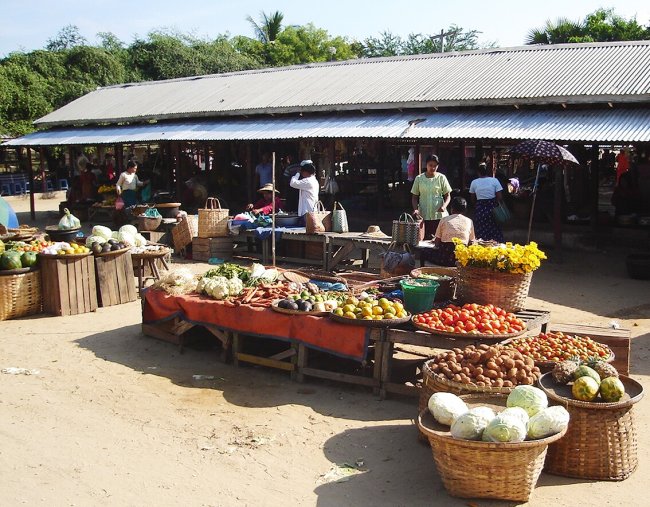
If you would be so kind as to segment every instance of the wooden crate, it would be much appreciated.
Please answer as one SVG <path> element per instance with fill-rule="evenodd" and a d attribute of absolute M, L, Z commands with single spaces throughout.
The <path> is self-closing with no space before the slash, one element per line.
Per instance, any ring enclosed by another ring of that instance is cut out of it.
<path fill-rule="evenodd" d="M 566 334 L 585 336 L 592 338 L 596 342 L 604 344 L 610 347 L 615 355 L 615 359 L 612 365 L 616 368 L 618 372 L 624 375 L 629 375 L 630 369 L 631 332 L 627 329 L 617 329 L 584 325 L 570 324 L 550 324 L 550 331 L 560 331 Z"/>
<path fill-rule="evenodd" d="M 97 279 L 97 294 L 99 306 L 104 307 L 127 303 L 137 299 L 136 283 L 134 277 L 134 271 L 130 252 L 124 252 L 116 255 L 104 256 L 95 257 L 95 267 Z"/>
<path fill-rule="evenodd" d="M 232 237 L 222 237 L 202 238 L 194 237 L 192 241 L 192 256 L 193 260 L 202 261 L 206 261 L 211 258 L 230 259 L 232 258 L 233 248 L 233 241 Z"/>
<path fill-rule="evenodd" d="M 94 260 L 93 256 L 65 258 L 49 257 L 41 254 L 40 259 L 42 283 L 42 289 L 44 296 L 43 306 L 44 312 L 59 316 L 80 314 L 95 311 L 98 307 Z"/>

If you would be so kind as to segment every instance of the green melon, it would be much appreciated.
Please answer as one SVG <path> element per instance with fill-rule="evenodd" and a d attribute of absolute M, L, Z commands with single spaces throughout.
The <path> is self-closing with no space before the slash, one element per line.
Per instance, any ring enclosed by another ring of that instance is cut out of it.
<path fill-rule="evenodd" d="M 0 266 L 2 269 L 9 270 L 18 269 L 22 268 L 21 257 L 20 252 L 14 251 L 5 251 L 0 257 Z"/>
<path fill-rule="evenodd" d="M 24 252 L 21 256 L 21 261 L 22 267 L 32 267 L 36 265 L 38 260 L 38 258 L 36 252 Z"/>

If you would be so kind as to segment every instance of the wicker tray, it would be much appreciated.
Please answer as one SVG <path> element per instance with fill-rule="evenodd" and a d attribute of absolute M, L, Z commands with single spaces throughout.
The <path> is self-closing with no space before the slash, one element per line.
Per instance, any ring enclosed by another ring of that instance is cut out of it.
<path fill-rule="evenodd" d="M 94 254 L 96 258 L 97 257 L 106 257 L 115 256 L 129 251 L 131 247 L 125 247 L 125 248 L 113 251 L 103 252 L 98 254 Z"/>
<path fill-rule="evenodd" d="M 412 320 L 412 325 L 418 329 L 432 334 L 452 338 L 458 338 L 482 340 L 503 340 L 507 338 L 514 338 L 520 336 L 526 332 L 527 328 L 524 324 L 524 329 L 518 332 L 508 334 L 494 335 L 475 333 L 456 333 L 434 330 L 419 324 Z"/>
<path fill-rule="evenodd" d="M 384 320 L 375 320 L 353 319 L 348 318 L 337 315 L 330 311 L 329 315 L 331 319 L 344 324 L 368 327 L 386 327 L 397 326 L 407 322 L 412 318 L 409 313 L 408 317 Z"/>
<path fill-rule="evenodd" d="M 535 361 L 535 366 L 536 366 L 545 373 L 553 369 L 558 362 L 552 361 Z M 609 350 L 610 350 L 610 355 L 605 361 L 611 364 L 615 359 L 615 354 L 608 346 L 604 344 L 599 344 Z M 499 343 L 500 344 L 506 346 L 510 344 L 515 338 L 510 338 Z"/>
<path fill-rule="evenodd" d="M 277 306 L 279 300 L 272 301 L 271 309 L 276 312 L 285 314 L 290 315 L 298 315 L 309 316 L 307 315 L 316 316 L 325 316 L 332 312 L 326 311 L 312 311 L 308 312 L 304 311 L 288 309 L 281 308 Z"/>
<path fill-rule="evenodd" d="M 563 405 L 570 413 L 570 420 L 566 437 L 550 447 L 546 464 L 546 471 L 556 475 L 586 479 L 605 480 L 623 480 L 629 477 L 636 469 L 638 465 L 636 428 L 634 418 L 633 405 L 642 399 L 644 393 L 642 385 L 630 378 L 623 376 L 619 377 L 625 387 L 626 393 L 622 400 L 614 403 L 598 402 L 587 402 L 571 399 L 570 386 L 556 384 L 548 373 L 541 377 L 538 383 L 553 403 Z"/>
<path fill-rule="evenodd" d="M 423 410 L 418 417 L 418 427 L 427 437 L 431 445 L 433 456 L 444 485 L 450 495 L 465 498 L 489 498 L 524 502 L 528 501 L 541 473 L 547 452 L 548 445 L 562 438 L 567 430 L 546 438 L 516 443 L 496 443 L 466 440 L 453 438 L 449 431 L 449 427 L 438 424 L 428 410 Z M 507 396 L 496 394 L 476 394 L 461 396 L 470 407 L 485 406 L 501 411 L 505 408 Z"/>
<path fill-rule="evenodd" d="M 6 276 L 27 273 L 39 269 L 37 265 L 32 267 L 27 267 L 15 269 L 5 270 L 0 270 L 0 276 Z"/>

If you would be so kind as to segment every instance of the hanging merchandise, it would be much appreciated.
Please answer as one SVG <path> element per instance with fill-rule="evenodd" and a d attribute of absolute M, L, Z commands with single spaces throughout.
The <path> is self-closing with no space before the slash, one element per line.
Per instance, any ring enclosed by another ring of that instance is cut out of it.
<path fill-rule="evenodd" d="M 415 157 L 415 150 L 412 146 L 408 151 L 409 154 L 407 160 L 407 177 L 408 181 L 413 182 L 416 176 Z"/>

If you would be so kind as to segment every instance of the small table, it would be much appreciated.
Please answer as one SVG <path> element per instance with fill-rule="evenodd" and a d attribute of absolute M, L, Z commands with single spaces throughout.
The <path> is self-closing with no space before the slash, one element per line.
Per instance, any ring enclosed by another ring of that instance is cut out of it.
<path fill-rule="evenodd" d="M 138 282 L 138 292 L 140 297 L 142 297 L 142 291 L 148 279 L 156 280 L 160 280 L 160 273 L 156 261 L 160 260 L 161 264 L 165 270 L 170 270 L 165 258 L 169 253 L 168 249 L 163 250 L 153 251 L 151 253 L 131 254 L 134 270 L 137 274 Z M 145 276 L 145 269 L 146 265 L 150 268 L 151 276 Z"/>
<path fill-rule="evenodd" d="M 343 261 L 348 259 L 352 252 L 357 249 L 361 250 L 361 260 L 363 268 L 367 268 L 371 249 L 383 252 L 387 250 L 391 243 L 390 238 L 386 239 L 382 239 L 365 236 L 361 233 L 352 233 L 326 233 L 329 240 L 327 244 L 327 260 L 325 270 L 332 271 Z"/>

